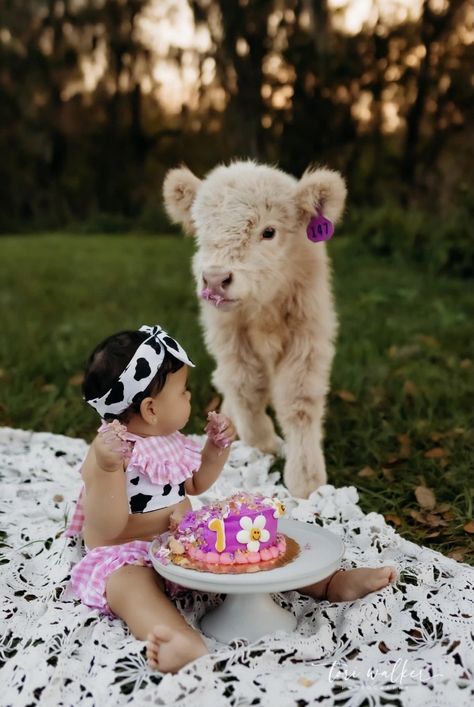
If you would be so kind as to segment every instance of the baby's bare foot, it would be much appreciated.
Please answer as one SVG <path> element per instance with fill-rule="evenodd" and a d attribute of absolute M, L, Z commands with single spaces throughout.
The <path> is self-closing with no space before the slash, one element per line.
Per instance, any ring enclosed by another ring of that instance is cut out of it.
<path fill-rule="evenodd" d="M 352 601 L 356 599 L 361 598 L 372 592 L 378 591 L 395 581 L 397 574 L 395 568 L 390 566 L 386 566 L 379 568 L 359 568 L 343 571 L 339 571 L 334 574 L 327 586 L 327 599 L 332 602 L 345 601 Z"/>
<path fill-rule="evenodd" d="M 187 664 L 208 653 L 206 646 L 200 635 L 191 628 L 183 630 L 173 629 L 163 625 L 157 625 L 148 636 L 146 648 L 147 659 L 149 667 L 164 673 L 174 673 Z"/>

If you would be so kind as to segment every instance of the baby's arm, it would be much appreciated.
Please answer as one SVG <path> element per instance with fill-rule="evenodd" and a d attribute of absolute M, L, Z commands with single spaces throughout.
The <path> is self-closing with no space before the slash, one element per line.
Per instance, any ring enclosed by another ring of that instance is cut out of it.
<path fill-rule="evenodd" d="M 128 520 L 129 510 L 126 489 L 126 478 L 124 472 L 124 457 L 123 442 L 118 435 L 114 427 L 110 426 L 97 435 L 91 446 L 83 468 L 83 478 L 85 486 L 84 502 L 85 524 L 106 541 L 112 540 L 121 534 L 125 527 Z"/>
<path fill-rule="evenodd" d="M 192 478 L 186 480 L 185 485 L 186 492 L 190 495 L 198 495 L 209 489 L 219 476 L 229 455 L 231 442 L 236 438 L 236 431 L 234 426 L 230 419 L 220 415 L 219 435 L 216 435 L 213 428 L 208 432 L 209 425 L 205 428 L 210 436 L 206 442 L 202 451 L 202 462 L 200 467 L 194 474 Z"/>

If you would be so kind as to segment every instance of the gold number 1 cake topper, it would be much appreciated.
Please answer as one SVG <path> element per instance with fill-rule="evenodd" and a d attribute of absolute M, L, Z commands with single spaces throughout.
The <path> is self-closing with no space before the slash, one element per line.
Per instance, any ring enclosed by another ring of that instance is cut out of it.
<path fill-rule="evenodd" d="M 217 552 L 223 552 L 226 546 L 225 538 L 225 534 L 224 523 L 222 519 L 214 518 L 208 522 L 208 528 L 212 531 L 216 532 L 216 539 L 215 548 Z"/>

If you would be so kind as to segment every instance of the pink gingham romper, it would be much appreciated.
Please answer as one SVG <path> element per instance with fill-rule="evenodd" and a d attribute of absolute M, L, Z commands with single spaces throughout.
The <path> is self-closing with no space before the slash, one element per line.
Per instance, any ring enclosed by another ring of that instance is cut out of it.
<path fill-rule="evenodd" d="M 151 437 L 140 437 L 127 432 L 124 438 L 133 445 L 129 462 L 126 469 L 127 494 L 131 513 L 140 513 L 149 512 L 176 504 L 185 497 L 184 483 L 201 465 L 201 452 L 200 445 L 179 432 L 167 436 Z M 70 586 L 75 596 L 88 606 L 114 617 L 106 599 L 106 580 L 115 571 L 126 565 L 135 565 L 152 566 L 149 556 L 150 541 L 137 540 L 117 545 L 102 546 L 87 550 L 82 560 L 72 568 Z M 84 521 L 84 515 L 82 503 L 83 487 L 78 498 L 74 515 L 65 533 L 68 537 L 81 533 Z M 172 598 L 183 592 L 183 588 L 171 582 L 165 581 L 166 591 Z M 105 429 L 105 423 L 98 430 Z"/>

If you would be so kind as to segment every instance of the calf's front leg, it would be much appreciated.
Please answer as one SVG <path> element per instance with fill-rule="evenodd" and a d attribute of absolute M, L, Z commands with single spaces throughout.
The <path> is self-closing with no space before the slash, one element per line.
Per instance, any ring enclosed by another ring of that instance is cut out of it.
<path fill-rule="evenodd" d="M 218 366 L 213 375 L 213 383 L 223 396 L 222 411 L 232 419 L 237 429 L 240 439 L 249 445 L 257 448 L 266 453 L 276 454 L 279 450 L 281 445 L 281 439 L 276 435 L 272 420 L 265 412 L 269 397 L 268 380 L 263 368 L 256 360 L 248 359 L 248 353 L 246 359 L 232 360 L 219 360 Z"/>
<path fill-rule="evenodd" d="M 286 461 L 284 471 L 284 481 L 291 494 L 298 497 L 307 497 L 319 486 L 326 483 L 327 479 L 325 461 L 322 447 L 323 441 L 323 423 L 329 372 L 329 365 L 311 370 L 310 359 L 281 365 L 273 381 L 273 401 L 278 420 L 284 433 L 286 452 Z"/>

